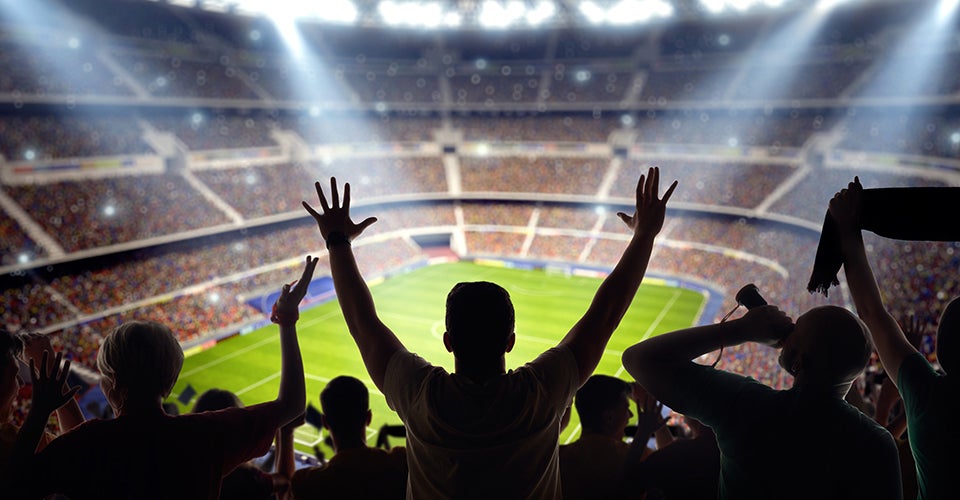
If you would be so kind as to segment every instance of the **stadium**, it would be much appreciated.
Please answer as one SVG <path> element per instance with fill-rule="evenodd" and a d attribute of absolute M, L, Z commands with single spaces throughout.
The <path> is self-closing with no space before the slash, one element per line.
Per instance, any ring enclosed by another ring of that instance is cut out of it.
<path fill-rule="evenodd" d="M 818 304 L 853 305 L 843 284 L 827 297 L 806 292 L 828 200 L 857 175 L 866 187 L 955 187 L 960 185 L 960 43 L 956 0 L 856 0 L 387 1 L 263 2 L 232 0 L 1 0 L 0 5 L 0 318 L 8 331 L 45 333 L 74 362 L 74 377 L 88 385 L 84 407 L 94 415 L 104 409 L 95 360 L 101 337 L 126 319 L 152 319 L 172 326 L 189 356 L 170 402 L 188 412 L 193 392 L 218 387 L 233 390 L 249 405 L 275 396 L 280 353 L 268 314 L 282 284 L 297 278 L 305 254 L 321 256 L 300 333 L 310 402 L 334 375 L 349 374 L 370 382 L 333 298 L 323 241 L 300 201 L 316 202 L 315 181 L 334 177 L 352 184 L 356 216 L 380 219 L 354 244 L 361 269 L 404 343 L 431 360 L 453 362 L 440 343 L 443 298 L 453 283 L 482 276 L 505 284 L 517 300 L 519 345 L 507 364 L 517 366 L 556 342 L 576 320 L 630 238 L 615 212 L 631 212 L 636 181 L 651 164 L 679 183 L 637 301 L 613 339 L 598 372 L 625 377 L 619 353 L 638 340 L 670 330 L 719 321 L 741 286 L 755 282 L 767 300 L 793 316 Z M 889 308 L 899 317 L 917 311 L 935 319 L 947 300 L 959 294 L 960 244 L 896 242 L 866 234 L 870 257 Z M 770 349 L 746 346 L 725 351 L 720 366 L 782 389 L 791 383 Z M 326 449 L 318 432 L 305 426 L 296 436 L 300 450 Z M 370 432 L 398 421 L 379 395 Z M 562 439 L 575 438 L 575 421 Z"/>

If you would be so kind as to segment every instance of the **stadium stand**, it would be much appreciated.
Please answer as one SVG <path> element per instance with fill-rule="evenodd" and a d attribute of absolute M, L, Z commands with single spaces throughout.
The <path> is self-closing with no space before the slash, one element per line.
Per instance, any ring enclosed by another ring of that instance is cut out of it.
<path fill-rule="evenodd" d="M 179 325 L 176 334 L 185 345 L 195 345 L 265 321 L 262 312 L 248 302 L 287 280 L 304 254 L 323 251 L 315 227 L 306 220 L 299 203 L 317 199 L 312 182 L 334 176 L 357 185 L 356 216 L 380 218 L 355 245 L 364 274 L 380 277 L 428 257 L 416 240 L 422 235 L 449 236 L 459 256 L 610 269 L 624 248 L 626 232 L 615 211 L 629 211 L 637 177 L 650 165 L 660 165 L 665 178 L 680 182 L 649 269 L 654 275 L 710 287 L 732 308 L 731 294 L 748 281 L 758 284 L 767 300 L 792 315 L 819 304 L 849 304 L 840 288 L 825 298 L 805 292 L 827 201 L 857 174 L 866 187 L 960 186 L 957 61 L 945 63 L 942 77 L 918 87 L 875 84 L 891 16 L 841 14 L 815 36 L 813 56 L 772 67 L 739 65 L 764 36 L 754 24 L 717 21 L 702 29 L 670 28 L 655 42 L 638 33 L 605 46 L 583 34 L 559 34 L 551 55 L 544 37 L 455 42 L 453 47 L 372 47 L 329 34 L 330 68 L 312 72 L 273 46 L 248 41 L 248 28 L 213 16 L 192 27 L 168 5 L 140 2 L 139 15 L 102 18 L 103 38 L 72 47 L 65 37 L 23 40 L 9 23 L 0 23 L 0 188 L 18 210 L 0 209 L 0 265 L 3 275 L 0 321 L 8 330 L 50 332 L 55 347 L 91 371 L 103 334 L 132 317 Z M 898 242 L 867 236 L 867 249 L 887 305 L 896 316 L 922 311 L 932 320 L 948 298 L 960 295 L 960 244 Z M 750 344 L 724 350 L 718 366 L 780 389 L 791 386 L 791 378 L 777 366 L 775 350 Z M 94 158 L 122 159 L 139 155 L 160 157 L 164 172 L 102 172 Z M 819 77 L 793 79 L 772 91 L 758 85 L 780 70 Z M 17 177 L 15 169 L 65 166 L 65 171 Z M 160 148 L 153 133 L 172 136 L 179 147 Z M 45 234 L 27 233 L 19 210 Z M 251 159 L 236 150 L 261 148 Z M 864 97 L 880 99 L 868 107 L 857 103 Z M 323 258 L 316 276 L 330 275 Z M 745 104 L 757 99 L 780 103 Z"/>

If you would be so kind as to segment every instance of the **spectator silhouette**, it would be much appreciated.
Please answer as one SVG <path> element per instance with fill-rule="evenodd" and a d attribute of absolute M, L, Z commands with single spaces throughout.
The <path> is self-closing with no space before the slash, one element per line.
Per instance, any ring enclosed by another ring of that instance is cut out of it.
<path fill-rule="evenodd" d="M 320 397 L 323 414 L 323 427 L 329 431 L 332 437 L 335 454 L 325 465 L 300 469 L 293 473 L 291 480 L 291 490 L 295 499 L 323 498 L 340 499 L 396 499 L 405 497 L 407 475 L 406 454 L 404 448 L 394 448 L 388 451 L 367 446 L 367 428 L 371 420 L 368 390 L 360 380 L 347 376 L 340 376 L 331 380 L 321 392 Z M 282 439 L 292 440 L 292 428 L 285 428 Z M 292 446 L 288 448 L 290 455 L 288 463 L 292 463 Z"/>
<path fill-rule="evenodd" d="M 829 206 L 829 212 L 836 221 L 841 241 L 844 271 L 858 314 L 868 326 L 884 369 L 897 388 L 904 403 L 910 447 L 916 464 L 919 498 L 951 498 L 955 493 L 955 451 L 960 442 L 960 435 L 952 431 L 954 427 L 952 406 L 960 393 L 960 388 L 948 374 L 956 369 L 954 347 L 960 326 L 960 300 L 953 299 L 942 312 L 937 333 L 937 358 L 944 373 L 938 373 L 911 342 L 895 319 L 885 308 L 880 291 L 868 261 L 860 227 L 860 220 L 863 215 L 863 188 L 857 177 L 833 197 Z"/>
<path fill-rule="evenodd" d="M 48 358 L 54 352 L 47 335 L 32 333 L 16 335 L 4 330 L 0 330 L 0 475 L 6 470 L 10 456 L 14 453 L 14 448 L 21 429 L 12 421 L 15 402 L 20 389 L 24 383 L 20 375 L 20 355 L 33 366 L 46 366 Z M 84 418 L 77 402 L 72 396 L 79 388 L 69 391 L 71 398 L 64 398 L 64 403 L 56 408 L 60 431 L 64 433 L 83 422 Z M 41 450 L 56 437 L 44 431 L 47 421 L 33 423 L 40 429 L 39 441 L 35 446 Z M 68 359 L 59 370 L 65 373 L 69 373 L 70 362 Z M 55 360 L 58 368 L 63 355 L 56 355 Z"/>
<path fill-rule="evenodd" d="M 162 412 L 161 402 L 172 390 L 183 362 L 183 352 L 173 332 L 163 324 L 134 320 L 120 325 L 104 339 L 98 354 L 102 388 L 117 417 L 111 420 L 91 420 L 53 441 L 45 450 L 33 455 L 39 431 L 22 445 L 19 440 L 14 471 L 16 494 L 28 497 L 40 497 L 52 493 L 63 493 L 75 500 L 135 498 L 144 499 L 215 499 L 219 497 L 221 478 L 240 464 L 266 452 L 278 428 L 303 413 L 305 401 L 303 370 L 296 333 L 298 305 L 305 294 L 317 261 L 309 257 L 297 286 L 284 285 L 274 309 L 273 320 L 279 324 L 282 361 L 279 392 L 275 400 L 249 407 L 171 417 Z M 36 393 L 28 418 L 44 422 L 57 401 L 55 397 L 39 399 Z"/>
<path fill-rule="evenodd" d="M 646 491 L 649 498 L 664 498 L 670 500 L 716 499 L 720 467 L 720 453 L 712 430 L 693 418 L 685 415 L 686 421 L 692 433 L 690 438 L 675 439 L 669 446 L 657 449 L 636 466 L 627 471 L 633 475 L 625 479 L 626 483 L 624 487 L 628 490 Z"/>
<path fill-rule="evenodd" d="M 900 498 L 901 488 L 897 450 L 890 433 L 842 399 L 856 377 L 863 371 L 872 350 L 865 325 L 849 311 L 835 306 L 816 307 L 801 315 L 795 323 L 775 306 L 754 307 L 740 319 L 667 333 L 634 345 L 623 353 L 624 366 L 643 386 L 672 409 L 699 420 L 713 429 L 721 452 L 719 498 Z M 747 342 L 758 342 L 781 348 L 778 362 L 796 379 L 792 388 L 780 392 L 749 378 L 695 363 L 693 359 L 723 347 Z"/>
<path fill-rule="evenodd" d="M 239 465 L 232 471 L 223 477 L 221 483 L 220 500 L 259 499 L 269 499 L 274 498 L 274 493 L 286 491 L 289 485 L 287 478 L 281 475 L 265 473 L 251 462 L 247 461 Z M 198 396 L 191 413 L 199 413 L 222 410 L 229 408 L 243 408 L 245 404 L 232 392 L 220 389 L 208 389 Z"/>
<path fill-rule="evenodd" d="M 607 342 L 633 298 L 645 272 L 655 237 L 662 227 L 666 203 L 676 186 L 675 182 L 659 200 L 659 169 L 653 167 L 638 183 L 635 215 L 617 214 L 635 233 L 616 267 L 603 282 L 586 313 L 557 345 L 520 369 L 506 371 L 504 354 L 514 346 L 514 309 L 507 290 L 490 282 L 459 283 L 447 294 L 444 345 L 455 357 L 455 372 L 451 374 L 406 350 L 402 343 L 378 316 L 369 290 L 360 273 L 350 243 L 377 219 L 370 217 L 357 224 L 350 219 L 350 185 L 345 183 L 342 206 L 336 180 L 331 178 L 331 204 L 317 181 L 320 213 L 304 201 L 303 206 L 315 219 L 329 251 L 330 265 L 337 296 L 348 327 L 360 351 L 369 375 L 407 427 L 408 498 L 559 498 L 560 490 L 558 447 L 560 421 L 576 390 L 588 379 L 599 362 Z"/>
<path fill-rule="evenodd" d="M 632 446 L 623 441 L 627 424 L 632 415 L 629 408 L 634 392 L 630 384 L 620 379 L 604 375 L 592 375 L 577 392 L 574 402 L 583 432 L 576 442 L 559 447 L 563 499 L 631 498 L 639 495 L 624 494 L 620 484 L 631 448 L 636 446 L 640 461 L 652 452 L 646 445 L 648 439 L 655 430 L 662 429 L 665 422 L 662 418 L 644 421 L 645 411 L 640 405 L 654 400 L 650 398 L 636 399 L 640 418 L 638 427 Z M 658 409 L 651 406 L 652 414 Z"/>

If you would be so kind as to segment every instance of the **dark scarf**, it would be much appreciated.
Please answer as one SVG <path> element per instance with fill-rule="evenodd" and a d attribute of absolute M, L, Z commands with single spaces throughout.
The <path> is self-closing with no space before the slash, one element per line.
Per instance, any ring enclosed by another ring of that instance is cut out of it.
<path fill-rule="evenodd" d="M 860 228 L 890 239 L 921 241 L 960 241 L 960 188 L 931 187 L 927 188 L 897 188 L 867 189 L 863 191 Z M 836 224 L 829 212 L 825 216 L 813 270 L 807 288 L 810 293 L 820 292 L 827 296 L 830 285 L 839 285 L 837 275 L 843 262 L 841 243 Z"/>

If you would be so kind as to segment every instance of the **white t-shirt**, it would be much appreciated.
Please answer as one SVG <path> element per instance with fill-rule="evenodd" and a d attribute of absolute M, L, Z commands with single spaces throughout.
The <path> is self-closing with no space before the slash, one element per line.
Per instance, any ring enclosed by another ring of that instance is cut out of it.
<path fill-rule="evenodd" d="M 397 412 L 406 426 L 409 475 L 407 499 L 463 499 L 467 498 L 526 499 L 556 499 L 561 497 L 558 449 L 561 416 L 579 387 L 579 374 L 576 359 L 567 347 L 549 349 L 531 362 L 483 384 L 477 384 L 466 378 L 450 373 L 405 350 L 396 353 L 387 365 L 384 391 L 388 405 Z"/>

